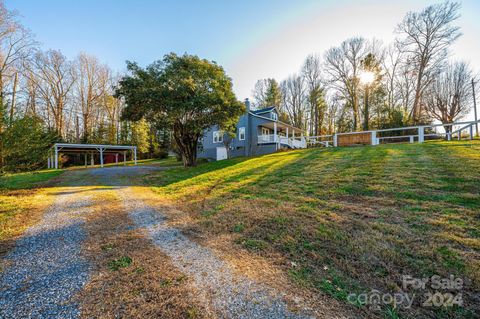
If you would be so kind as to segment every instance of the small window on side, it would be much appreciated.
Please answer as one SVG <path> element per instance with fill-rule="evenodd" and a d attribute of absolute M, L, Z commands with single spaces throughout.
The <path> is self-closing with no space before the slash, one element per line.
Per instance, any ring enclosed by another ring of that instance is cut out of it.
<path fill-rule="evenodd" d="M 241 141 L 245 140 L 245 127 L 240 127 L 239 130 L 239 140 Z"/>
<path fill-rule="evenodd" d="M 214 131 L 213 134 L 213 143 L 222 143 L 223 141 L 223 132 L 221 131 Z"/>

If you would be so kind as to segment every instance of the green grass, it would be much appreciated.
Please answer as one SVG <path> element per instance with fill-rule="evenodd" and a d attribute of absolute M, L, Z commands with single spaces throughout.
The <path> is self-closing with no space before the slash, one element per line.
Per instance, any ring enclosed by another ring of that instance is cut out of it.
<path fill-rule="evenodd" d="M 179 207 L 191 214 L 195 223 L 191 226 L 211 237 L 234 233 L 239 247 L 264 257 L 281 254 L 285 260 L 285 271 L 297 285 L 325 293 L 346 302 L 347 293 L 368 291 L 373 288 L 386 292 L 399 291 L 401 274 L 422 277 L 436 274 L 446 277 L 453 274 L 471 282 L 464 290 L 465 307 L 457 309 L 428 309 L 415 306 L 415 316 L 434 316 L 439 310 L 451 317 L 461 317 L 461 313 L 479 310 L 479 305 L 473 302 L 473 295 L 480 287 L 480 142 L 453 141 L 416 144 L 382 145 L 374 147 L 324 149 L 314 149 L 284 152 L 253 158 L 240 158 L 203 164 L 191 169 L 173 169 L 150 176 L 149 181 L 159 196 L 175 201 Z M 386 307 L 383 312 L 394 318 L 397 314 Z M 293 261 L 298 267 L 292 268 Z"/>
<path fill-rule="evenodd" d="M 63 170 L 41 170 L 43 171 L 38 171 L 0 175 L 0 190 L 7 190 L 28 189 L 37 186 L 41 183 L 45 182 L 54 177 L 58 176 L 63 173 Z"/>
<path fill-rule="evenodd" d="M 120 270 L 118 269 L 129 267 L 132 262 L 132 258 L 131 258 L 127 256 L 123 256 L 123 257 L 113 260 L 110 261 L 107 266 L 108 266 L 109 269 L 115 271 Z"/>

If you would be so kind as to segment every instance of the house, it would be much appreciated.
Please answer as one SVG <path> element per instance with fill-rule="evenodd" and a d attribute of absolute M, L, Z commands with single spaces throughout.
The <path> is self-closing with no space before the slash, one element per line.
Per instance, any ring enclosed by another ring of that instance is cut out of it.
<path fill-rule="evenodd" d="M 272 153 L 282 148 L 296 149 L 299 148 L 306 148 L 307 144 L 301 129 L 280 121 L 279 122 L 277 109 L 272 107 L 256 110 L 250 110 L 250 103 L 247 98 L 246 103 L 246 113 L 240 117 L 236 127 L 235 137 L 231 138 L 220 130 L 218 126 L 213 126 L 205 131 L 201 139 L 197 157 L 213 160 L 219 160 L 233 157 L 262 155 Z"/>

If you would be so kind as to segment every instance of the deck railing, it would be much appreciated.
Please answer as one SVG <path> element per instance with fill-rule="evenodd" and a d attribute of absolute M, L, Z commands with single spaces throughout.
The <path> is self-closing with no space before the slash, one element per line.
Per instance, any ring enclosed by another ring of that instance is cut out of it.
<path fill-rule="evenodd" d="M 278 135 L 273 134 L 270 134 L 266 135 L 258 135 L 258 143 L 262 144 L 269 143 L 278 143 L 281 145 L 285 145 L 290 147 L 291 148 L 305 148 L 307 147 L 307 143 L 305 138 L 303 137 L 289 137 Z"/>

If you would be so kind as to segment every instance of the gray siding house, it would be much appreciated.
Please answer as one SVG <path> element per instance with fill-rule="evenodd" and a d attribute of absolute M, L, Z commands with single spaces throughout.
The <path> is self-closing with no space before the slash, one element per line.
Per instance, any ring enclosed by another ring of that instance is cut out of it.
<path fill-rule="evenodd" d="M 250 110 L 250 104 L 248 100 L 246 102 L 246 113 L 241 116 L 237 124 L 235 138 L 231 139 L 220 130 L 218 126 L 213 126 L 205 131 L 201 139 L 197 157 L 212 160 L 218 160 L 241 156 L 249 156 L 262 155 L 272 153 L 282 148 L 288 148 L 293 149 L 302 148 L 306 148 L 307 144 L 301 129 L 289 125 L 278 120 L 278 113 L 275 107 L 270 107 L 258 110 Z"/>

